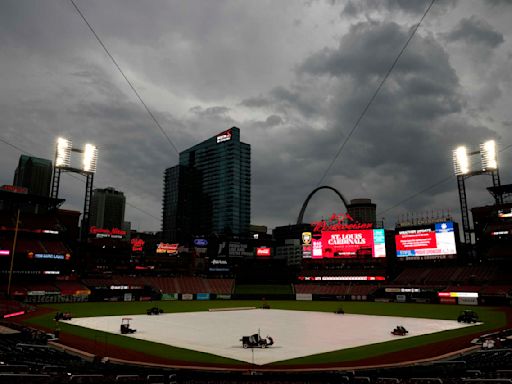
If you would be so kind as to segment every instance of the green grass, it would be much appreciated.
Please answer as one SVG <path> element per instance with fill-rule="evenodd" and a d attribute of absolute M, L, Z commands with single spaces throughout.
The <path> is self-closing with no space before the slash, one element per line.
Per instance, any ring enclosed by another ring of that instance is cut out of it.
<path fill-rule="evenodd" d="M 346 313 L 389 316 L 397 316 L 454 320 L 463 309 L 472 309 L 477 311 L 483 324 L 465 328 L 364 346 L 327 353 L 313 355 L 271 364 L 282 366 L 308 365 L 332 363 L 358 360 L 401 350 L 425 345 L 455 337 L 486 333 L 490 330 L 506 326 L 506 315 L 494 307 L 472 307 L 426 304 L 365 302 L 281 301 L 269 301 L 268 304 L 274 309 L 332 312 L 342 306 Z M 71 312 L 74 317 L 145 314 L 149 307 L 156 305 L 168 313 L 206 311 L 211 308 L 250 306 L 261 307 L 262 300 L 247 301 L 227 300 L 207 301 L 131 302 L 59 304 L 46 305 L 44 306 L 62 312 Z M 60 322 L 59 326 L 62 332 L 94 340 L 100 348 L 104 348 L 106 356 L 110 344 L 160 357 L 187 362 L 195 362 L 222 365 L 226 364 L 244 366 L 248 364 L 239 361 L 208 354 L 130 338 L 119 335 L 96 331 Z M 49 329 L 55 329 L 54 313 L 28 318 L 27 323 Z"/>

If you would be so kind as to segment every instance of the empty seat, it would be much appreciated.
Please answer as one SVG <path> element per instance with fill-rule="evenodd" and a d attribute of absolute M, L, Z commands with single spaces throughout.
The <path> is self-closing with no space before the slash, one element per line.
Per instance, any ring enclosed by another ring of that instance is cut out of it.
<path fill-rule="evenodd" d="M 140 383 L 144 382 L 139 375 L 135 375 L 127 374 L 125 375 L 117 375 L 115 379 L 115 382 L 118 383 Z"/>
<path fill-rule="evenodd" d="M 91 384 L 100 383 L 103 381 L 104 377 L 103 375 L 97 374 L 79 374 L 77 375 L 72 375 L 69 380 L 70 383 L 81 384 Z"/>
<path fill-rule="evenodd" d="M 0 373 L 0 383 L 4 383 L 27 384 L 31 384 L 46 383 L 50 382 L 50 376 L 45 374 L 26 374 L 22 373 L 16 374 Z"/>
<path fill-rule="evenodd" d="M 163 375 L 159 375 L 151 374 L 146 376 L 146 383 L 149 384 L 165 384 L 165 376 Z"/>

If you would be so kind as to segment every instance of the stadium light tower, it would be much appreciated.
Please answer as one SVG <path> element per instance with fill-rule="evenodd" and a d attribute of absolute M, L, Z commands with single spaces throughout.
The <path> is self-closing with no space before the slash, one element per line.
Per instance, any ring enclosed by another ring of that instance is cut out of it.
<path fill-rule="evenodd" d="M 454 172 L 457 178 L 463 228 L 465 243 L 472 244 L 472 231 L 470 226 L 465 183 L 465 179 L 474 176 L 485 174 L 491 174 L 494 187 L 500 187 L 500 179 L 497 158 L 496 143 L 493 139 L 480 144 L 478 151 L 469 152 L 465 146 L 461 146 L 453 150 L 453 160 Z M 481 168 L 476 170 L 471 168 L 470 156 L 479 155 L 481 162 Z M 502 196 L 495 195 L 495 204 L 502 204 Z"/>
<path fill-rule="evenodd" d="M 58 198 L 60 183 L 60 177 L 62 172 L 71 172 L 79 174 L 86 177 L 86 188 L 82 221 L 81 239 L 85 240 L 87 235 L 89 226 L 90 204 L 92 198 L 94 174 L 96 171 L 98 154 L 97 147 L 88 143 L 82 148 L 73 148 L 71 140 L 59 137 L 56 142 L 56 150 L 52 183 L 51 194 L 51 198 Z M 71 166 L 71 153 L 74 152 L 82 154 L 81 164 L 81 168 L 76 168 Z"/>

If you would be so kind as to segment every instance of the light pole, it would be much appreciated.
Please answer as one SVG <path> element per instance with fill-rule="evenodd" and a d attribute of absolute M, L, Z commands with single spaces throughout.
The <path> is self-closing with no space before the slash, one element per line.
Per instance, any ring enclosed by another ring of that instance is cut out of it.
<path fill-rule="evenodd" d="M 12 277 L 14 261 L 14 257 L 16 246 L 19 224 L 20 208 L 18 208 L 17 213 L 16 223 L 12 249 L 10 266 L 9 273 L 8 282 L 7 293 L 7 297 L 10 298 L 10 293 Z"/>
<path fill-rule="evenodd" d="M 492 177 L 494 187 L 500 187 L 500 181 L 497 157 L 496 144 L 494 140 L 489 140 L 479 145 L 479 150 L 470 152 L 465 146 L 460 146 L 453 151 L 453 160 L 454 172 L 457 178 L 459 198 L 465 243 L 468 245 L 472 244 L 472 238 L 471 234 L 473 231 L 470 226 L 466 192 L 465 180 L 470 177 L 489 173 Z M 481 169 L 472 170 L 469 156 L 480 155 Z M 495 204 L 502 204 L 502 196 L 495 195 Z"/>

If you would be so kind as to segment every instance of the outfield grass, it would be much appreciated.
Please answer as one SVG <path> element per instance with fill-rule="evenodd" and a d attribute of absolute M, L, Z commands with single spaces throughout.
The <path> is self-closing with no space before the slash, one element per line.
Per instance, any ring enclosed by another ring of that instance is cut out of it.
<path fill-rule="evenodd" d="M 494 307 L 478 307 L 476 309 L 483 324 L 481 325 L 409 338 L 298 358 L 277 363 L 281 366 L 286 365 L 292 366 L 320 364 L 359 360 L 405 349 L 421 346 L 448 339 L 478 333 L 484 333 L 506 325 L 506 315 Z M 397 316 L 454 320 L 463 309 L 475 309 L 475 307 L 427 304 L 363 302 L 285 301 L 269 301 L 271 309 L 279 309 L 332 312 L 342 306 L 346 313 L 391 316 Z M 155 305 L 161 308 L 167 313 L 206 311 L 211 308 L 250 306 L 261 307 L 262 301 L 217 300 L 213 301 L 111 302 L 66 304 L 53 304 L 43 306 L 62 312 L 70 312 L 75 317 L 145 314 L 147 309 Z M 224 365 L 224 364 L 245 366 L 246 363 L 205 353 L 134 339 L 118 335 L 88 329 L 59 322 L 60 331 L 92 340 L 104 349 L 107 356 L 109 344 L 138 351 L 151 355 L 181 361 Z M 55 329 L 54 313 L 28 318 L 27 323 L 51 329 Z"/>

